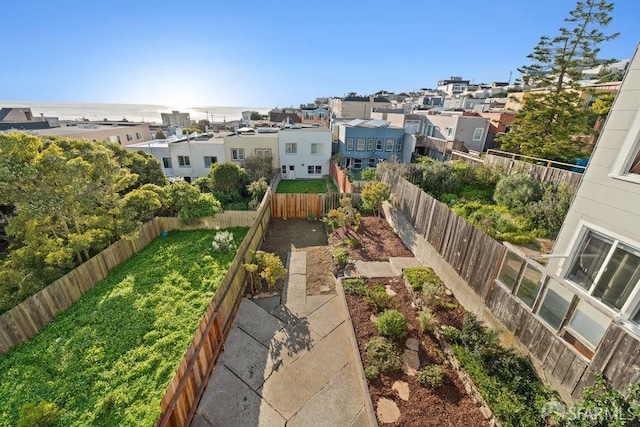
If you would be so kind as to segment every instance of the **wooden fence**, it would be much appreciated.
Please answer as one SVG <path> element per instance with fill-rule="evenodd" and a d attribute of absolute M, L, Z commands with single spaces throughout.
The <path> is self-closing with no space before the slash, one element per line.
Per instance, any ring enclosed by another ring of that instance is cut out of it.
<path fill-rule="evenodd" d="M 501 165 L 510 173 L 523 172 L 534 178 L 544 182 L 555 184 L 565 182 L 572 188 L 576 190 L 582 178 L 582 173 L 573 172 L 573 171 L 553 166 L 555 165 L 570 168 L 584 170 L 584 166 L 571 165 L 564 163 L 552 162 L 548 160 L 532 158 L 528 159 L 538 162 L 533 162 L 519 160 L 520 157 L 524 158 L 527 156 L 520 156 L 516 154 L 503 152 L 495 150 L 488 150 L 485 160 L 485 164 L 494 164 Z"/>
<path fill-rule="evenodd" d="M 7 352 L 11 347 L 31 339 L 51 321 L 60 310 L 67 309 L 85 293 L 107 276 L 112 269 L 145 247 L 163 231 L 201 229 L 218 229 L 238 226 L 251 227 L 258 215 L 256 211 L 228 211 L 209 218 L 200 219 L 187 226 L 180 224 L 179 218 L 155 218 L 142 226 L 136 240 L 119 240 L 92 258 L 0 316 L 0 354 Z"/>
<path fill-rule="evenodd" d="M 361 198 L 359 193 L 349 194 L 330 193 L 326 194 L 271 194 L 271 216 L 277 218 L 321 218 L 331 210 L 337 208 L 342 197 L 350 197 L 354 206 L 357 206 L 360 202 Z"/>
<path fill-rule="evenodd" d="M 567 397 L 578 398 L 584 386 L 593 384 L 594 373 L 602 371 L 614 387 L 622 390 L 625 385 L 640 381 L 640 340 L 623 327 L 611 322 L 602 339 L 591 355 L 587 357 L 570 344 L 564 337 L 562 326 L 555 329 L 540 319 L 536 312 L 519 300 L 514 291 L 502 285 L 496 279 L 506 252 L 505 246 L 469 224 L 446 206 L 401 177 L 384 171 L 378 177 L 391 186 L 396 210 L 413 228 L 403 233 L 405 239 L 416 241 L 417 234 L 423 236 L 434 250 L 443 258 L 475 293 L 480 300 L 493 314 L 518 340 L 524 349 L 540 363 L 544 372 L 555 379 L 557 385 L 563 388 Z M 543 279 L 547 273 L 539 266 L 543 273 L 542 286 L 537 293 L 541 296 L 548 281 Z M 521 266 L 516 281 L 528 270 Z M 574 296 L 574 301 L 570 305 L 575 308 L 579 296 Z M 529 259 L 526 264 L 530 267 L 537 264 Z M 570 316 L 569 310 L 562 321 L 567 322 Z"/>
<path fill-rule="evenodd" d="M 161 402 L 161 413 L 155 426 L 188 426 L 193 418 L 199 401 L 207 385 L 210 375 L 221 352 L 244 293 L 246 282 L 246 272 L 242 264 L 252 261 L 254 251 L 258 249 L 264 238 L 271 215 L 271 195 L 268 191 L 260 208 L 256 214 L 256 219 L 243 241 L 232 263 L 201 320 L 191 343 L 185 353 L 176 373 L 171 381 Z"/>
<path fill-rule="evenodd" d="M 334 179 L 341 193 L 352 193 L 351 183 L 348 178 L 346 173 L 335 163 L 331 162 L 330 165 L 330 174 Z"/>
<path fill-rule="evenodd" d="M 396 206 L 413 227 L 417 233 L 423 236 L 469 285 L 479 295 L 484 295 L 495 278 L 495 273 L 496 266 L 502 258 L 504 251 L 503 245 L 470 224 L 464 219 L 453 212 L 448 207 L 406 180 L 396 175 L 385 173 L 380 178 L 390 185 L 392 193 L 394 193 Z"/>

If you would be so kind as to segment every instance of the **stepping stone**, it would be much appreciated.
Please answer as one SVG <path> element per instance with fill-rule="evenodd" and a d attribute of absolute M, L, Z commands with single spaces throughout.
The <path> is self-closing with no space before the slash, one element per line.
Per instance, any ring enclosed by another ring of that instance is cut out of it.
<path fill-rule="evenodd" d="M 401 399 L 405 401 L 409 401 L 409 386 L 407 382 L 401 381 L 395 381 L 392 387 L 392 390 L 396 391 Z"/>
<path fill-rule="evenodd" d="M 326 286 L 321 286 L 320 288 L 320 292 L 323 293 L 327 293 L 331 291 L 330 287 Z"/>
<path fill-rule="evenodd" d="M 391 400 L 385 398 L 381 398 L 378 402 L 376 412 L 378 419 L 382 424 L 393 423 L 397 422 L 400 416 L 400 411 L 396 404 Z"/>
<path fill-rule="evenodd" d="M 401 357 L 403 362 L 402 369 L 404 373 L 410 376 L 416 376 L 418 370 L 420 366 L 420 362 L 419 357 L 417 351 L 409 350 L 405 350 Z"/>
<path fill-rule="evenodd" d="M 376 315 L 372 314 L 370 316 L 370 321 L 375 324 L 375 322 L 376 324 L 378 319 Z"/>
<path fill-rule="evenodd" d="M 417 352 L 419 348 L 419 342 L 417 339 L 413 338 L 408 338 L 405 345 L 407 349 L 412 350 Z"/>
<path fill-rule="evenodd" d="M 388 295 L 393 296 L 397 295 L 397 293 L 396 292 L 392 290 L 390 285 L 385 285 L 385 290 Z"/>

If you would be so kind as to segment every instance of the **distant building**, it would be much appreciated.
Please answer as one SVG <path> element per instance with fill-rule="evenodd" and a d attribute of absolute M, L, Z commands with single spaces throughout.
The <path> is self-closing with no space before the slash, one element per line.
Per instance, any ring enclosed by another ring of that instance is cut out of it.
<path fill-rule="evenodd" d="M 109 141 L 125 146 L 148 141 L 153 139 L 148 123 L 98 122 L 68 122 L 66 126 L 39 130 L 38 133 L 42 135 L 49 135 L 77 139 L 85 139 L 95 141 Z"/>
<path fill-rule="evenodd" d="M 164 126 L 173 126 L 183 128 L 190 127 L 192 123 L 190 117 L 190 113 L 182 113 L 178 111 L 174 110 L 170 113 L 161 113 L 162 122 Z"/>
<path fill-rule="evenodd" d="M 486 143 L 489 127 L 489 119 L 475 116 L 466 116 L 461 112 L 443 112 L 439 114 L 424 114 L 421 125 L 420 134 L 416 142 L 416 152 L 440 160 L 447 160 L 452 149 L 462 149 L 474 152 L 481 153 L 486 150 Z"/>
<path fill-rule="evenodd" d="M 319 124 L 325 127 L 329 128 L 330 124 L 330 115 L 329 110 L 325 108 L 315 107 L 302 107 L 301 110 L 301 122 L 304 124 Z"/>
<path fill-rule="evenodd" d="M 366 120 L 356 119 L 351 121 L 336 124 L 338 131 L 337 151 L 341 158 L 341 166 L 354 171 L 360 170 L 370 167 L 376 167 L 379 162 L 393 158 L 397 158 L 400 162 L 410 162 L 413 147 L 404 144 L 405 132 L 403 127 L 391 125 L 387 120 Z"/>
<path fill-rule="evenodd" d="M 302 123 L 302 120 L 299 113 L 297 109 L 274 109 L 269 112 L 269 118 L 270 124 L 275 126 L 299 124 Z"/>
<path fill-rule="evenodd" d="M 392 104 L 387 98 L 379 96 L 359 96 L 355 94 L 351 94 L 343 98 L 330 98 L 329 103 L 332 111 L 336 118 L 348 118 L 370 120 L 372 108 L 391 108 Z"/>
<path fill-rule="evenodd" d="M 9 107 L 0 109 L 0 131 L 13 129 L 18 130 L 35 130 L 55 128 L 61 126 L 57 117 L 44 117 L 44 115 L 40 115 L 39 117 L 34 117 L 30 108 L 18 108 Z"/>
<path fill-rule="evenodd" d="M 274 168 L 278 166 L 278 129 L 266 127 L 257 129 L 249 128 L 244 128 L 238 129 L 238 132 L 224 136 L 224 148 L 226 161 L 233 162 L 241 165 L 244 161 L 248 157 L 260 154 L 267 154 L 272 156 Z"/>
<path fill-rule="evenodd" d="M 464 80 L 460 77 L 451 76 L 450 79 L 441 80 L 438 83 L 437 89 L 451 96 L 461 94 L 467 91 L 470 81 L 468 80 Z"/>

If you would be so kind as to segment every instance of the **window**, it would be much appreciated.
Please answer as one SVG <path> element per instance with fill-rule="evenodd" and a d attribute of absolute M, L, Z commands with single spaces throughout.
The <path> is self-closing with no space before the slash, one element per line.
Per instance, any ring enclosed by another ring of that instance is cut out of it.
<path fill-rule="evenodd" d="M 354 139 L 352 138 L 346 138 L 346 150 L 348 151 L 352 151 L 354 147 Z"/>
<path fill-rule="evenodd" d="M 376 159 L 372 158 L 371 157 L 368 161 L 368 166 L 372 168 L 376 167 Z"/>
<path fill-rule="evenodd" d="M 397 140 L 397 151 L 400 152 L 402 151 L 403 145 L 403 139 L 401 138 Z"/>
<path fill-rule="evenodd" d="M 522 264 L 522 258 L 518 255 L 511 251 L 507 251 L 506 255 L 504 259 L 503 264 L 500 271 L 498 275 L 498 279 L 500 282 L 511 290 L 513 289 L 516 283 Z"/>
<path fill-rule="evenodd" d="M 378 151 L 382 151 L 383 149 L 383 140 L 381 139 L 376 139 L 376 150 Z"/>
<path fill-rule="evenodd" d="M 473 141 L 480 141 L 482 138 L 483 133 L 484 129 L 482 128 L 475 128 L 473 136 Z"/>
<path fill-rule="evenodd" d="M 391 138 L 387 138 L 389 139 L 386 139 L 386 151 L 393 151 L 395 140 Z"/>
<path fill-rule="evenodd" d="M 257 155 L 270 156 L 271 154 L 271 149 L 267 148 L 256 148 L 255 150 L 255 154 Z"/>
<path fill-rule="evenodd" d="M 204 156 L 204 166 L 208 168 L 209 167 L 211 167 L 211 165 L 217 163 L 217 157 L 209 156 Z"/>
<path fill-rule="evenodd" d="M 453 134 L 454 128 L 448 128 L 450 127 L 446 128 L 447 132 L 447 136 L 452 136 Z"/>
<path fill-rule="evenodd" d="M 362 169 L 362 159 L 354 159 L 354 168 L 355 170 L 359 170 Z"/>
<path fill-rule="evenodd" d="M 425 130 L 425 135 L 428 136 L 433 136 L 432 133 L 434 129 L 432 125 L 431 124 L 427 124 Z"/>
<path fill-rule="evenodd" d="M 172 168 L 171 158 L 167 157 L 163 157 L 162 159 L 163 163 L 163 167 L 166 168 Z"/>
<path fill-rule="evenodd" d="M 531 308 L 533 307 L 543 282 L 542 272 L 535 268 L 530 264 L 526 264 L 524 271 L 520 279 L 520 283 L 516 292 L 516 296 L 524 303 Z"/>
<path fill-rule="evenodd" d="M 190 160 L 189 156 L 178 156 L 178 160 L 180 168 L 181 167 L 190 167 Z"/>
<path fill-rule="evenodd" d="M 231 149 L 231 157 L 232 161 L 243 161 L 245 157 L 245 155 L 244 148 L 234 148 L 236 149 Z"/>
<path fill-rule="evenodd" d="M 287 172 L 287 167 L 286 165 L 282 165 L 281 168 L 281 170 L 282 174 L 286 174 Z"/>
<path fill-rule="evenodd" d="M 640 110 L 635 117 L 620 150 L 619 154 L 614 163 L 610 176 L 617 178 L 640 183 Z"/>
<path fill-rule="evenodd" d="M 611 319 L 606 315 L 602 313 L 590 305 L 585 301 L 581 300 L 578 304 L 573 314 L 566 327 L 571 334 L 581 338 L 583 343 L 592 345 L 592 350 L 598 345 L 610 323 Z"/>
<path fill-rule="evenodd" d="M 289 167 L 289 171 L 293 172 L 294 170 L 295 172 L 295 167 L 294 165 L 290 165 Z"/>
<path fill-rule="evenodd" d="M 286 143 L 285 146 L 285 150 L 286 154 L 297 154 L 297 143 Z"/>
<path fill-rule="evenodd" d="M 359 151 L 364 151 L 365 149 L 366 138 L 358 138 L 357 141 L 356 146 L 356 150 Z"/>
<path fill-rule="evenodd" d="M 142 138 L 142 134 L 140 132 L 136 132 L 136 139 L 138 139 L 138 140 Z"/>
<path fill-rule="evenodd" d="M 630 296 L 640 281 L 640 251 L 619 241 L 605 237 L 592 231 L 588 231 L 575 258 L 568 271 L 566 277 L 587 291 L 590 295 L 616 311 L 622 311 Z"/>
<path fill-rule="evenodd" d="M 322 148 L 323 148 L 323 144 L 319 143 L 312 143 L 311 146 L 311 154 L 314 155 L 321 155 L 323 151 Z"/>
<path fill-rule="evenodd" d="M 311 175 L 321 175 L 322 173 L 322 168 L 321 166 L 317 166 L 309 165 L 308 168 L 308 174 Z"/>
<path fill-rule="evenodd" d="M 133 135 L 131 134 L 126 134 L 126 140 L 128 141 L 132 141 L 133 139 Z"/>
<path fill-rule="evenodd" d="M 374 145 L 374 140 L 373 138 L 369 138 L 367 144 L 367 151 L 373 151 Z"/>
<path fill-rule="evenodd" d="M 557 330 L 559 329 L 568 310 L 574 294 L 566 288 L 553 279 L 550 279 L 545 290 L 540 302 L 537 313 L 540 318 L 552 327 Z"/>

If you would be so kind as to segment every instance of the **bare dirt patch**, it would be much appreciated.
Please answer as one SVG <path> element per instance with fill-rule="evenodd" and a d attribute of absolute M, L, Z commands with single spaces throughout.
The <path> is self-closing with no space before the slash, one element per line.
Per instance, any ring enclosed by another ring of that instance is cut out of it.
<path fill-rule="evenodd" d="M 389 425 L 438 427 L 445 426 L 489 426 L 487 422 L 473 400 L 469 397 L 455 372 L 446 364 L 446 383 L 441 387 L 433 389 L 422 386 L 414 376 L 410 376 L 401 371 L 390 374 L 380 374 L 376 380 L 367 380 L 374 405 L 382 398 L 393 400 L 400 410 L 401 415 L 397 422 Z M 421 368 L 433 364 L 442 364 L 445 357 L 435 337 L 421 332 L 416 318 L 417 312 L 412 306 L 413 299 L 405 286 L 402 278 L 384 278 L 382 279 L 366 279 L 365 285 L 372 288 L 376 285 L 389 285 L 396 293 L 393 304 L 406 318 L 409 329 L 407 337 L 398 342 L 398 347 L 404 349 L 406 341 L 410 338 L 416 339 L 420 342 L 418 352 Z M 369 363 L 363 346 L 372 338 L 379 335 L 370 317 L 374 312 L 361 296 L 346 295 L 350 314 L 352 319 L 360 352 L 365 366 Z M 449 313 L 436 313 L 442 325 L 459 326 L 463 309 L 458 307 L 454 309 L 443 309 Z M 409 383 L 409 398 L 406 402 L 392 388 L 395 381 L 403 381 Z"/>
<path fill-rule="evenodd" d="M 381 217 L 369 216 L 363 216 L 357 232 L 349 228 L 346 232 L 341 229 L 337 229 L 332 232 L 329 238 L 329 242 L 332 247 L 342 247 L 347 250 L 350 258 L 354 260 L 367 261 L 386 261 L 391 257 L 411 257 L 413 255 L 391 228 L 385 219 Z M 354 237 L 359 242 L 359 246 L 353 247 L 349 246 L 346 241 Z"/>

